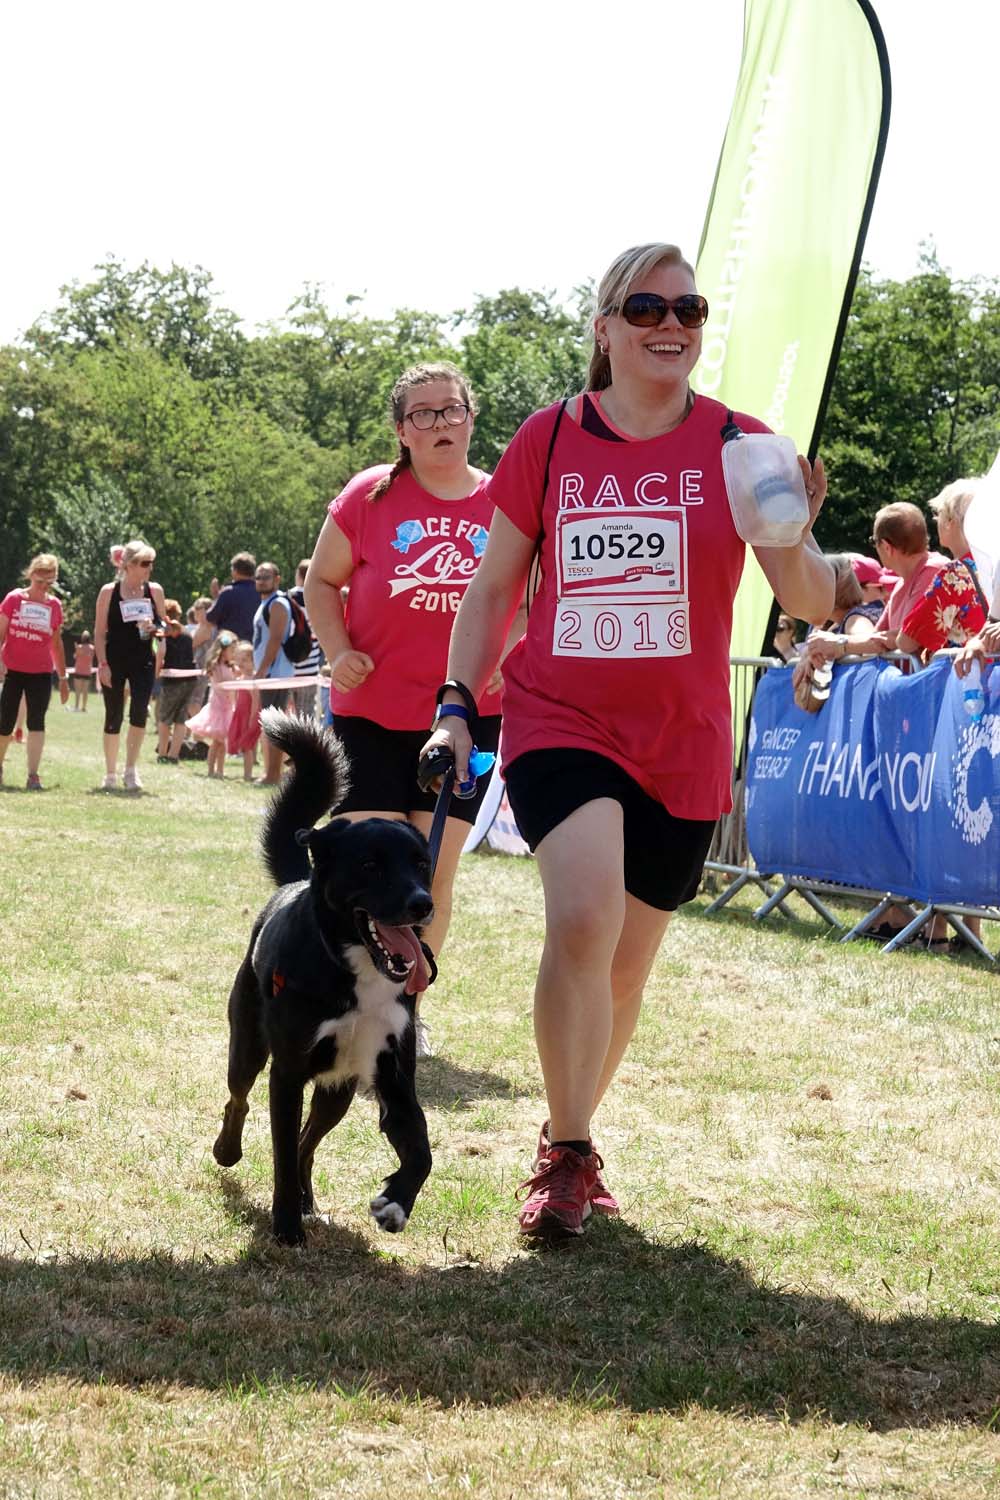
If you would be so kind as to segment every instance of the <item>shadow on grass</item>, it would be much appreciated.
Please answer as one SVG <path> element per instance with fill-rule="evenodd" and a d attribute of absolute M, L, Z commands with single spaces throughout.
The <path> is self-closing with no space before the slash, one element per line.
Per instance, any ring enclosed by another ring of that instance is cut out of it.
<path fill-rule="evenodd" d="M 518 1084 L 501 1075 L 487 1071 L 463 1068 L 442 1057 L 434 1056 L 420 1062 L 417 1079 L 418 1097 L 424 1106 L 447 1110 L 459 1107 L 471 1107 L 485 1099 L 513 1099 L 537 1096 L 537 1085 L 528 1080 Z"/>
<path fill-rule="evenodd" d="M 207 1248 L 194 1256 L 106 1254 L 46 1263 L 0 1258 L 0 1368 L 23 1381 L 56 1376 L 133 1386 L 176 1382 L 208 1391 L 265 1391 L 292 1382 L 370 1398 L 382 1394 L 442 1402 L 502 1405 L 533 1397 L 557 1397 L 591 1409 L 680 1410 L 691 1404 L 730 1413 L 855 1423 L 876 1430 L 953 1423 L 992 1424 L 998 1405 L 1000 1342 L 996 1325 L 926 1312 L 888 1316 L 866 1314 L 837 1297 L 767 1285 L 738 1261 L 724 1259 L 696 1242 L 651 1240 L 619 1220 L 593 1221 L 584 1238 L 557 1252 L 518 1254 L 497 1270 L 464 1262 L 417 1265 L 394 1258 L 399 1242 L 315 1221 L 303 1250 L 285 1250 L 271 1242 L 267 1216 L 247 1200 L 235 1179 L 223 1178 L 228 1213 L 250 1227 L 254 1237 L 241 1260 L 216 1264 Z"/>

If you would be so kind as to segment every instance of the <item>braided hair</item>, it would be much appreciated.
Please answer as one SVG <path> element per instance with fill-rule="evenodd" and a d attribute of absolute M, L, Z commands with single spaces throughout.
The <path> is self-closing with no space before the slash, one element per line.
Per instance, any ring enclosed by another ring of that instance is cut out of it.
<path fill-rule="evenodd" d="M 468 381 L 455 366 L 447 362 L 417 364 L 404 371 L 393 386 L 390 398 L 390 418 L 394 426 L 400 426 L 404 419 L 407 393 L 416 387 L 440 381 L 454 381 L 458 386 L 464 400 L 474 417 L 477 410 L 475 399 Z M 397 456 L 389 472 L 374 484 L 367 497 L 370 502 L 376 501 L 388 492 L 396 478 L 412 464 L 409 447 L 399 437 Z"/>

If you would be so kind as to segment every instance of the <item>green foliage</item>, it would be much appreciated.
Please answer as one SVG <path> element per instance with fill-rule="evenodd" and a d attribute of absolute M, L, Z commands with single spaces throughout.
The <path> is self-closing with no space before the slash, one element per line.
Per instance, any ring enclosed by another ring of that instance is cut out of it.
<path fill-rule="evenodd" d="M 590 349 L 589 287 L 578 288 L 568 309 L 548 293 L 511 287 L 448 315 L 404 308 L 389 318 L 367 318 L 357 297 L 333 310 L 316 287 L 307 286 L 280 323 L 248 336 L 235 313 L 219 305 L 209 273 L 200 267 L 128 268 L 113 258 L 96 267 L 93 280 L 64 287 L 59 305 L 35 323 L 20 346 L 0 349 L 0 592 L 12 586 L 32 549 L 54 549 L 62 560 L 71 616 L 80 625 L 92 618 L 95 591 L 108 576 L 107 547 L 136 533 L 158 548 L 157 575 L 168 593 L 185 601 L 202 591 L 238 547 L 273 556 L 285 572 L 311 551 L 328 500 L 357 470 L 394 458 L 397 443 L 387 409 L 390 389 L 404 367 L 422 360 L 452 359 L 468 375 L 480 406 L 471 454 L 474 463 L 492 470 L 517 426 L 534 410 L 584 386 Z M 986 468 L 1000 444 L 1000 282 L 953 282 L 927 249 L 918 274 L 902 284 L 861 274 L 820 445 L 831 476 L 830 496 L 818 529 L 825 546 L 864 548 L 875 509 L 892 498 L 924 503 L 951 479 Z"/>
<path fill-rule="evenodd" d="M 820 446 L 830 473 L 830 495 L 817 530 L 825 546 L 869 550 L 866 541 L 876 509 L 893 501 L 908 501 L 922 507 L 946 484 L 959 477 L 982 473 L 992 462 L 1000 445 L 1000 282 L 952 283 L 931 250 L 925 250 L 919 273 L 906 282 L 878 281 L 863 271 L 857 286 Z"/>
<path fill-rule="evenodd" d="M 549 295 L 509 289 L 492 298 L 480 297 L 464 319 L 469 325 L 461 342 L 459 362 L 470 380 L 480 406 L 471 456 L 474 463 L 492 472 L 515 430 L 533 411 L 583 387 L 589 355 L 583 311 L 574 316 L 555 305 Z"/>

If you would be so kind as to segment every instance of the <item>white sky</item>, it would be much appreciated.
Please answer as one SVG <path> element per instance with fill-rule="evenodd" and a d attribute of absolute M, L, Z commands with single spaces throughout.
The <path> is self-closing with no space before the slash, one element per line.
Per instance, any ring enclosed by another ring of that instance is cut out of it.
<path fill-rule="evenodd" d="M 460 0 L 429 4 L 398 0 L 175 1 L 171 6 L 140 0 L 24 0 L 5 9 L 0 91 L 6 219 L 0 298 L 0 341 L 11 341 L 58 298 L 59 288 L 112 253 L 129 263 L 205 265 L 224 300 L 251 325 L 280 316 L 306 281 L 322 283 L 333 306 L 350 293 L 366 294 L 363 310 L 382 315 L 401 305 L 446 312 L 510 285 L 567 293 L 630 243 L 664 237 L 695 253 L 739 66 L 743 0 L 632 0 L 624 4 L 579 0 Z M 995 274 L 998 238 L 993 213 L 996 63 L 1000 50 L 1000 9 L 984 0 L 875 0 L 893 73 L 893 117 L 865 258 L 882 274 L 903 279 L 915 270 L 920 240 L 933 238 L 954 275 Z"/>

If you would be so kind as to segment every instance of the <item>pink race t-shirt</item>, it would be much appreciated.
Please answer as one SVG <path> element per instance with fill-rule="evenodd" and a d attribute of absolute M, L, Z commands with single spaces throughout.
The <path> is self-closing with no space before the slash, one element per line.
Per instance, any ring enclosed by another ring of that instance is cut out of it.
<path fill-rule="evenodd" d="M 616 762 L 676 817 L 710 820 L 731 808 L 732 742 L 729 666 L 732 608 L 746 549 L 735 531 L 724 485 L 721 456 L 726 407 L 700 395 L 681 426 L 654 439 L 619 442 L 584 431 L 568 413 L 563 416 L 552 453 L 543 509 L 542 496 L 545 462 L 557 409 L 536 413 L 519 429 L 499 464 L 488 490 L 498 509 L 529 539 L 541 538 L 542 582 L 530 610 L 527 634 L 504 662 L 504 760 L 508 764 L 529 750 L 568 747 L 592 750 Z M 736 413 L 736 421 L 748 433 L 770 430 L 758 420 Z"/>
<path fill-rule="evenodd" d="M 42 603 L 29 599 L 27 589 L 16 589 L 7 594 L 0 605 L 0 612 L 8 617 L 9 624 L 2 650 L 3 663 L 10 670 L 27 673 L 50 673 L 55 669 L 52 654 L 52 639 L 61 626 L 63 618 L 62 603 L 54 596 L 48 594 Z"/>
<path fill-rule="evenodd" d="M 390 729 L 425 729 L 433 718 L 436 690 L 445 677 L 451 630 L 459 604 L 484 552 L 494 507 L 487 494 L 487 477 L 463 500 L 441 500 L 422 489 L 410 471 L 402 471 L 386 494 L 373 502 L 367 498 L 372 488 L 389 470 L 384 464 L 357 474 L 328 508 L 331 517 L 350 542 L 353 566 L 345 622 L 353 648 L 368 654 L 376 665 L 364 684 L 348 693 L 330 690 L 333 714 L 366 718 Z M 487 693 L 478 704 L 483 715 L 500 713 L 500 695 Z"/>

